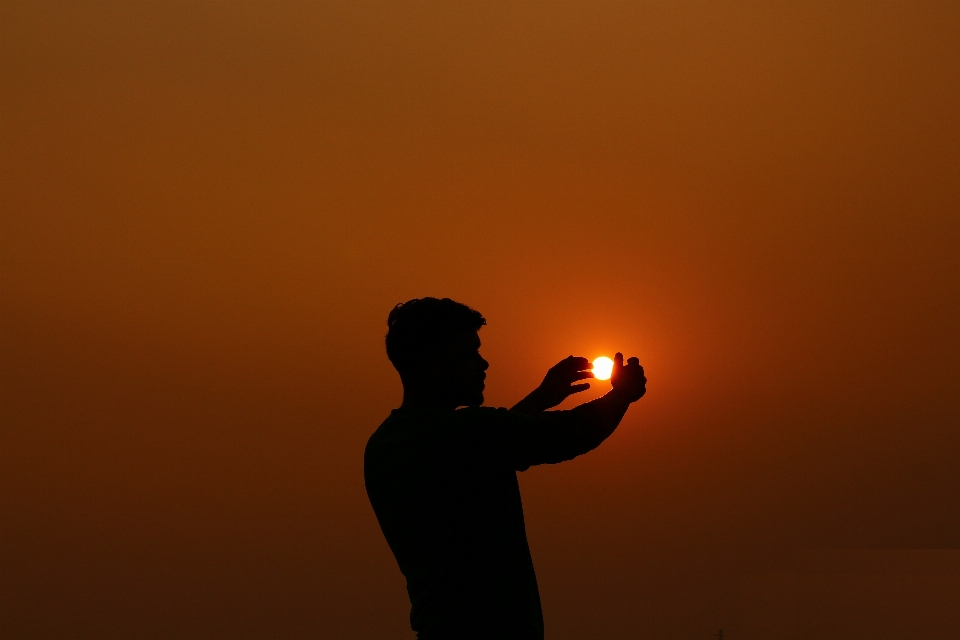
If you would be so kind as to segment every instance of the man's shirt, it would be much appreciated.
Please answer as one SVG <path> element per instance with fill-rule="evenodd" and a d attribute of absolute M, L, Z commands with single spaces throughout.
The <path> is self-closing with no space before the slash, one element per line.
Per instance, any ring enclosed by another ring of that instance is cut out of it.
<path fill-rule="evenodd" d="M 411 625 L 421 640 L 436 640 L 452 638 L 543 639 L 543 621 L 536 578 L 528 546 L 516 473 L 536 464 L 560 462 L 590 450 L 601 442 L 590 411 L 559 411 L 529 415 L 503 409 L 480 407 L 450 411 L 415 408 L 395 409 L 370 438 L 365 451 L 365 479 L 367 492 L 384 534 L 407 581 L 411 605 Z"/>

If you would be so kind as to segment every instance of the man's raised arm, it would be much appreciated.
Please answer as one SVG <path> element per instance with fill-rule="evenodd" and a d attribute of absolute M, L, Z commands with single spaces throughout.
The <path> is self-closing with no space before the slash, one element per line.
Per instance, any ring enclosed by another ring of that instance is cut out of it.
<path fill-rule="evenodd" d="M 614 365 L 611 378 L 612 390 L 600 398 L 566 411 L 550 411 L 537 414 L 537 426 L 516 435 L 515 465 L 517 469 L 525 469 L 532 465 L 565 461 L 594 449 L 617 429 L 630 404 L 640 399 L 646 392 L 646 378 L 637 358 L 631 357 L 625 366 L 622 354 L 617 353 L 614 359 Z M 532 411 L 537 405 L 536 391 L 511 410 L 520 412 L 537 413 Z M 572 360 L 585 360 L 571 357 L 557 365 L 551 372 Z M 572 370 L 577 363 L 571 363 L 567 366 Z M 576 379 L 592 378 L 591 374 Z M 566 387 L 571 388 L 568 381 Z"/>
<path fill-rule="evenodd" d="M 631 357 L 624 366 L 622 353 L 616 353 L 611 378 L 612 390 L 600 398 L 574 408 L 570 412 L 585 422 L 585 428 L 593 433 L 596 442 L 591 449 L 596 447 L 616 429 L 631 404 L 643 397 L 646 391 L 646 380 L 643 369 L 637 357 Z"/>
<path fill-rule="evenodd" d="M 558 405 L 570 395 L 589 389 L 589 383 L 573 384 L 595 376 L 590 370 L 594 367 L 587 358 L 571 356 L 566 358 L 550 369 L 539 386 L 510 410 L 523 413 L 537 414 Z"/>

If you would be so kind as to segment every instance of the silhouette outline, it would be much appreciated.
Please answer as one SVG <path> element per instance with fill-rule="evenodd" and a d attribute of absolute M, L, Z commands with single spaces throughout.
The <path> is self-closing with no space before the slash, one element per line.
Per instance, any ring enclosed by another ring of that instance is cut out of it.
<path fill-rule="evenodd" d="M 511 409 L 481 407 L 488 362 L 481 357 L 479 331 L 487 322 L 478 311 L 448 298 L 420 298 L 396 305 L 389 314 L 386 353 L 401 377 L 404 400 L 370 437 L 363 455 L 366 491 L 384 535 L 406 580 L 411 606 L 410 622 L 419 640 L 543 639 L 544 628 L 536 577 L 527 542 L 517 474 L 533 465 L 563 462 L 594 449 L 616 429 L 630 405 L 646 393 L 646 377 L 637 359 L 616 354 L 610 393 L 566 411 L 548 411 L 572 394 L 588 389 L 592 365 L 586 358 L 570 356 L 550 369 L 539 386 Z"/>

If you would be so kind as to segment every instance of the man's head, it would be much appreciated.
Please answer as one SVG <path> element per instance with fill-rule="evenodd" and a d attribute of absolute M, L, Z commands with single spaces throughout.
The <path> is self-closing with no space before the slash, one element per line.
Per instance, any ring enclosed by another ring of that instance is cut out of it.
<path fill-rule="evenodd" d="M 448 298 L 440 299 L 430 297 L 411 300 L 397 305 L 389 314 L 386 341 L 387 355 L 399 373 L 404 387 L 405 400 L 413 396 L 446 406 L 477 406 L 482 404 L 485 374 L 488 364 L 479 354 L 480 341 L 478 331 L 487 322 L 478 311 Z"/>

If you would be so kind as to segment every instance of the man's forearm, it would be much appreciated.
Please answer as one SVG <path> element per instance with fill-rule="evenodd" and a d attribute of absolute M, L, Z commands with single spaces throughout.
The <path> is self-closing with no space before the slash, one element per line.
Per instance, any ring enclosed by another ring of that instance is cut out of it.
<path fill-rule="evenodd" d="M 525 459 L 522 468 L 532 465 L 548 463 L 556 463 L 571 459 L 596 448 L 615 430 L 629 406 L 630 402 L 621 391 L 612 390 L 602 397 L 569 410 L 559 411 L 547 411 L 539 414 L 545 419 L 544 428 L 530 457 Z"/>
<path fill-rule="evenodd" d="M 512 411 L 516 411 L 530 415 L 540 413 L 547 410 L 551 406 L 542 397 L 541 389 L 537 388 L 511 408 Z"/>
<path fill-rule="evenodd" d="M 615 388 L 603 396 L 590 402 L 585 403 L 571 410 L 574 413 L 580 414 L 595 430 L 596 446 L 612 434 L 623 418 L 631 403 L 626 394 L 619 391 Z"/>
<path fill-rule="evenodd" d="M 631 404 L 645 395 L 646 379 L 637 359 L 632 357 L 624 366 L 622 354 L 616 353 L 612 381 L 613 389 L 600 398 L 583 404 L 571 410 L 559 411 L 544 411 L 571 394 L 567 392 L 554 402 L 543 402 L 551 397 L 548 389 L 546 395 L 541 395 L 544 384 L 512 408 L 519 413 L 536 414 L 539 418 L 533 427 L 522 433 L 530 439 L 520 448 L 527 448 L 516 468 L 522 470 L 536 464 L 555 463 L 570 459 L 596 448 L 616 429 Z M 584 384 L 568 388 L 579 391 L 588 386 Z"/>

